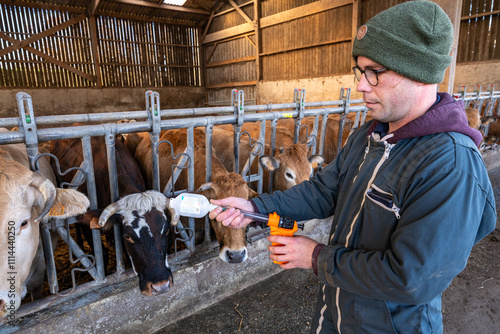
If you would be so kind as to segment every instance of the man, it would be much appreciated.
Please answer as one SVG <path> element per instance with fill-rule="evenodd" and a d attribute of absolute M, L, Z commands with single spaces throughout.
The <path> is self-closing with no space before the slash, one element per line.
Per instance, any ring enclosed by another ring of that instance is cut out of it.
<path fill-rule="evenodd" d="M 437 83 L 441 82 L 450 63 L 453 32 L 450 20 L 439 6 L 429 1 L 410 1 L 393 7 L 375 16 L 358 30 L 352 54 L 357 64 L 354 71 L 359 82 L 357 87 L 374 119 L 362 127 L 351 136 L 337 158 L 311 179 L 283 192 L 262 195 L 250 201 L 234 198 L 212 201 L 217 205 L 228 205 L 234 207 L 223 212 L 220 207 L 212 211 L 210 217 L 232 227 L 244 227 L 251 221 L 234 208 L 265 213 L 273 212 L 299 220 L 334 216 L 328 245 L 324 245 L 304 236 L 293 237 L 269 236 L 268 240 L 285 246 L 269 246 L 271 260 L 289 262 L 281 265 L 283 269 L 298 268 L 313 269 L 322 283 L 311 333 L 442 333 L 441 295 L 455 276 L 464 269 L 473 245 L 494 229 L 496 221 L 495 203 L 492 188 L 478 147 L 482 137 L 478 131 L 468 127 L 463 104 L 445 93 L 437 93 Z"/>

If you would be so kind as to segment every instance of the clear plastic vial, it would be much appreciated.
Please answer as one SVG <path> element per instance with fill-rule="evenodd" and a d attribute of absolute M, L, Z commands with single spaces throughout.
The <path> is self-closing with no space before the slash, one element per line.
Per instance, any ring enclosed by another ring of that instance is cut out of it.
<path fill-rule="evenodd" d="M 211 204 L 207 198 L 203 195 L 199 194 L 187 193 L 182 193 L 176 197 L 169 200 L 169 207 L 174 208 L 179 215 L 188 217 L 199 218 L 203 217 L 218 206 Z"/>

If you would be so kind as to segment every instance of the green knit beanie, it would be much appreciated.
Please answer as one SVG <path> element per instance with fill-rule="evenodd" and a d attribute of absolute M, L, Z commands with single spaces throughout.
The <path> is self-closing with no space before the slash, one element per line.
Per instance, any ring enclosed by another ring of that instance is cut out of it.
<path fill-rule="evenodd" d="M 450 54 L 453 41 L 453 29 L 450 19 L 440 6 L 430 1 L 408 1 L 385 10 L 369 20 L 366 24 L 360 27 L 354 42 L 352 56 L 356 62 L 358 56 L 363 56 L 408 78 L 425 83 L 439 83 L 443 81 L 446 68 L 450 65 L 452 58 Z"/>

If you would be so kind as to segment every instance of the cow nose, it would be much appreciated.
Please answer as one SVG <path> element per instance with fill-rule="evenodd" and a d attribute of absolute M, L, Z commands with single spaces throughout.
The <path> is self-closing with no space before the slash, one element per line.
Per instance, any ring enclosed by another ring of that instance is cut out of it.
<path fill-rule="evenodd" d="M 246 249 L 242 249 L 244 250 L 228 250 L 226 254 L 228 262 L 229 263 L 241 263 L 246 260 Z"/>
<path fill-rule="evenodd" d="M 170 288 L 171 283 L 170 279 L 166 281 L 161 281 L 156 283 L 148 282 L 147 287 L 148 291 L 148 295 L 153 296 L 161 294 L 168 292 Z"/>

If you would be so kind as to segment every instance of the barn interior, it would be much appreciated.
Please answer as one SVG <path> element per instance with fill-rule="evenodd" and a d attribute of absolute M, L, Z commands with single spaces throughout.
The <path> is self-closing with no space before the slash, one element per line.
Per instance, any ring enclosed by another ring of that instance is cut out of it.
<path fill-rule="evenodd" d="M 351 68 L 355 65 L 351 55 L 352 44 L 358 28 L 377 13 L 405 1 L 353 0 L 186 0 L 182 5 L 160 0 L 0 0 L 0 126 L 26 128 L 26 122 L 20 119 L 20 108 L 39 119 L 41 129 L 60 125 L 53 120 L 73 119 L 69 115 L 82 115 L 81 119 L 111 119 L 115 121 L 137 114 L 145 120 L 154 106 L 162 110 L 162 120 L 173 118 L 173 123 L 183 127 L 181 119 L 192 113 L 198 117 L 217 115 L 228 107 L 230 115 L 234 107 L 261 106 L 259 112 L 270 112 L 275 105 L 287 104 L 284 109 L 299 112 L 295 106 L 304 102 L 337 101 L 338 108 L 345 108 L 347 99 L 362 112 L 362 105 Z M 183 255 L 174 273 L 179 290 L 173 294 L 152 300 L 140 295 L 135 275 L 129 263 L 104 279 L 92 280 L 87 273 L 87 283 L 73 286 L 70 275 L 66 279 L 68 286 L 55 293 L 48 288 L 45 297 L 35 302 L 25 301 L 15 321 L 0 323 L 0 333 L 52 331 L 64 331 L 70 326 L 78 326 L 95 332 L 134 331 L 146 325 L 151 333 L 277 273 L 279 268 L 269 263 L 264 240 L 256 241 L 244 270 L 218 260 L 217 246 L 213 238 L 200 257 L 189 261 L 192 251 L 179 250 Z M 466 106 L 477 107 L 483 115 L 499 113 L 500 81 L 500 54 L 497 43 L 500 30 L 500 0 L 435 0 L 451 18 L 455 32 L 451 65 L 438 89 L 465 100 Z M 330 220 L 309 225 L 304 232 L 320 239 L 328 234 Z M 148 121 L 118 125 L 119 132 L 150 131 Z M 485 149 L 484 158 L 489 168 L 496 168 L 500 162 L 490 144 Z M 133 312 L 121 306 L 123 300 L 137 301 L 140 311 Z M 1 145 L 14 140 L 24 141 L 24 134 L 20 132 L 14 139 L 0 139 Z M 255 277 L 250 283 L 247 276 Z"/>

